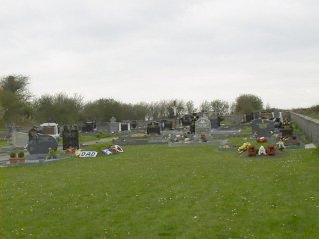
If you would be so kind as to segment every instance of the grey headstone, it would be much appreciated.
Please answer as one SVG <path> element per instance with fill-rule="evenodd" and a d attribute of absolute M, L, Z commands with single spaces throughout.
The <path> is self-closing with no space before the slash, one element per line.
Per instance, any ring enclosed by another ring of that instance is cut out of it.
<path fill-rule="evenodd" d="M 214 118 L 210 120 L 211 122 L 211 127 L 214 129 L 216 129 L 220 127 L 220 120 L 218 118 Z"/>
<path fill-rule="evenodd" d="M 113 116 L 110 120 L 110 125 L 109 123 L 110 130 L 109 128 L 110 133 L 115 133 L 119 132 L 119 126 L 120 128 L 119 122 L 116 122 L 116 118 L 114 117 Z"/>
<path fill-rule="evenodd" d="M 195 134 L 197 137 L 206 136 L 204 137 L 209 137 L 211 134 L 211 123 L 208 117 L 204 116 L 202 117 L 200 117 L 195 123 Z"/>

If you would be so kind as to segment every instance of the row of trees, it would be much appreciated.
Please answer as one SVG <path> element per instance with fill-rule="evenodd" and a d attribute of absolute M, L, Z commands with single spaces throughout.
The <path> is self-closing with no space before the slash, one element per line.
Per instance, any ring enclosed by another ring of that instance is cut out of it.
<path fill-rule="evenodd" d="M 53 121 L 62 124 L 68 124 L 82 121 L 95 119 L 98 121 L 108 121 L 114 115 L 118 120 L 131 119 L 135 120 L 148 118 L 152 119 L 169 118 L 200 111 L 203 112 L 214 111 L 219 115 L 223 115 L 232 112 L 245 113 L 262 110 L 263 106 L 262 100 L 258 97 L 253 95 L 242 95 L 237 98 L 235 103 L 231 104 L 223 100 L 204 101 L 197 109 L 192 101 L 174 100 L 163 100 L 158 102 L 131 104 L 124 103 L 108 98 L 99 99 L 88 103 L 84 103 L 83 99 L 80 95 L 68 96 L 62 93 L 55 95 L 44 95 L 36 99 L 32 98 L 28 88 L 29 78 L 21 75 L 11 75 L 2 78 L 0 82 L 0 114 L 2 126 L 7 125 L 27 125 L 39 122 Z"/>

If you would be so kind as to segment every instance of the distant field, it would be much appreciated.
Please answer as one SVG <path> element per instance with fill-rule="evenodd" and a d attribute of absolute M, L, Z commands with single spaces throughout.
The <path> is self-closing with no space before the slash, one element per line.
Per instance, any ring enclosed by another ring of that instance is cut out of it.
<path fill-rule="evenodd" d="M 79 159 L 75 158 L 46 165 L 0 168 L 0 238 L 258 238 L 271 238 L 275 239 L 286 238 L 319 238 L 319 150 L 291 150 L 273 158 L 247 158 L 234 152 L 219 152 L 216 147 L 208 146 L 171 148 L 153 145 L 155 146 L 127 146 L 123 154 L 87 159 Z"/>
<path fill-rule="evenodd" d="M 310 114 L 307 116 L 314 118 L 314 119 L 318 119 L 319 121 L 319 113 L 312 113 L 314 114 Z"/>

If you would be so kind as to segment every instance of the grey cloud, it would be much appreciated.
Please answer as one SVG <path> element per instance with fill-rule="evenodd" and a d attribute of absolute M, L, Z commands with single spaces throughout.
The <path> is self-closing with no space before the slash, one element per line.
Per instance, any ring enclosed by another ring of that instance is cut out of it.
<path fill-rule="evenodd" d="M 193 0 L 161 1 L 144 0 L 132 1 L 128 0 L 108 1 L 42 1 L 30 0 L 28 1 L 3 1 L 0 11 L 0 29 L 1 39 L 0 50 L 2 54 L 0 61 L 2 75 L 13 73 L 28 74 L 31 78 L 31 90 L 37 95 L 65 91 L 80 93 L 87 99 L 95 99 L 101 97 L 111 97 L 130 102 L 175 98 L 192 99 L 198 104 L 204 99 L 219 98 L 232 101 L 241 93 L 253 93 L 261 95 L 265 101 L 274 106 L 282 107 L 305 106 L 318 103 L 318 98 L 313 93 L 315 89 L 319 90 L 318 80 L 319 46 L 318 18 L 319 2 L 307 0 L 263 1 L 233 0 L 197 1 Z M 283 101 L 282 93 L 287 96 L 287 100 Z M 290 90 L 283 93 L 282 87 Z M 307 95 L 299 98 L 307 91 Z"/>

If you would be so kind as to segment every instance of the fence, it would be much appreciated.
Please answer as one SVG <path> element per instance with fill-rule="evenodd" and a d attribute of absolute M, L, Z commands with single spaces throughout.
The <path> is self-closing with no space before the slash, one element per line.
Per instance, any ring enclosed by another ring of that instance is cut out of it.
<path fill-rule="evenodd" d="M 306 116 L 292 112 L 291 113 L 291 118 L 298 126 L 303 131 L 307 138 L 313 142 L 318 148 L 319 146 L 319 120 L 314 119 L 307 116 Z"/>

